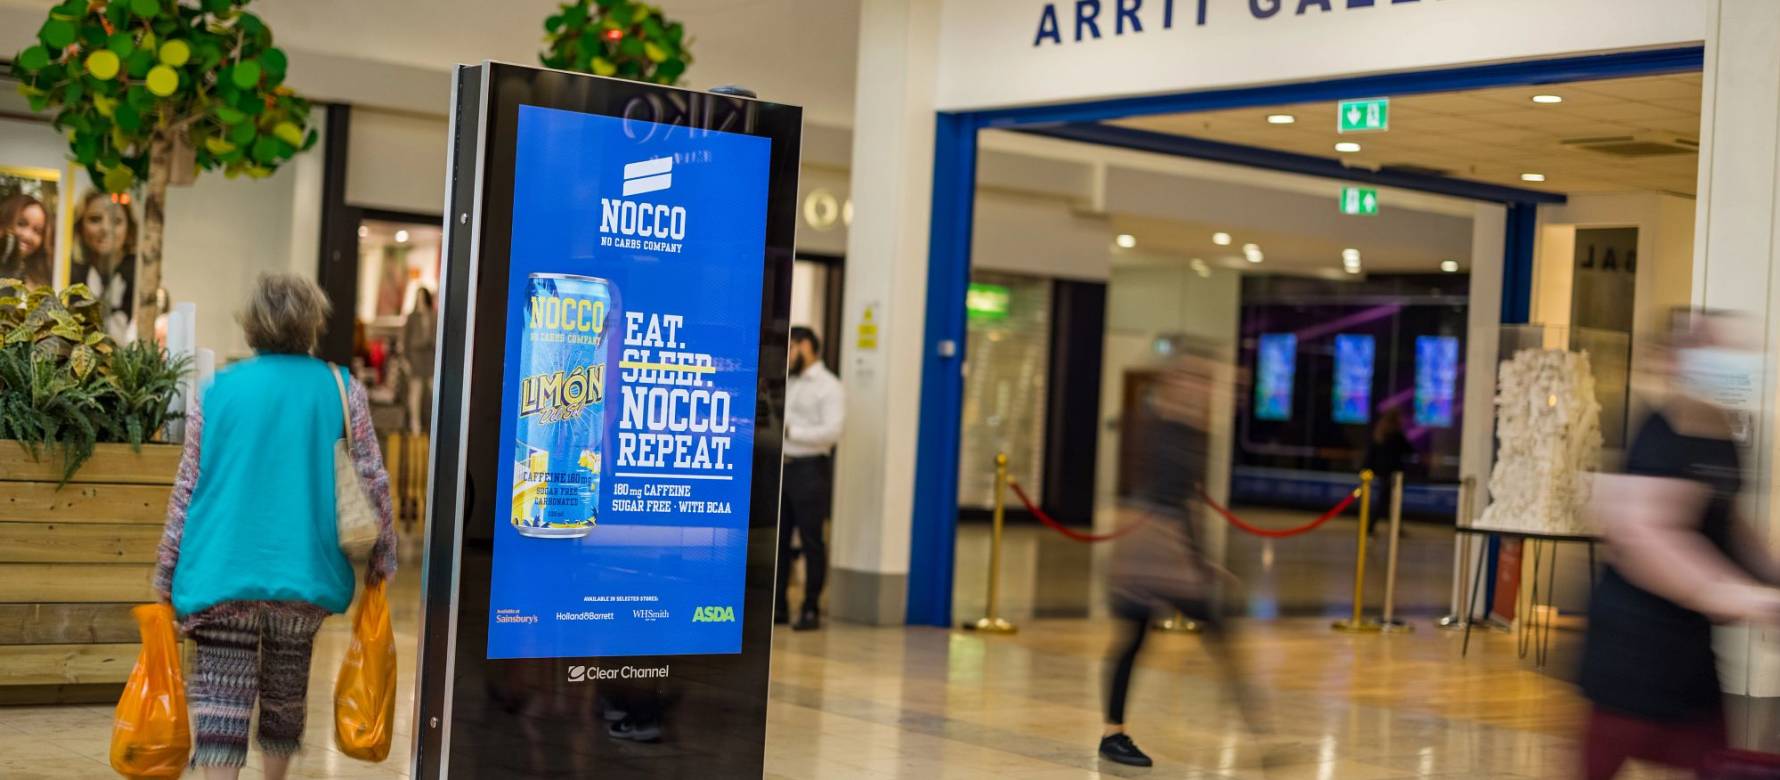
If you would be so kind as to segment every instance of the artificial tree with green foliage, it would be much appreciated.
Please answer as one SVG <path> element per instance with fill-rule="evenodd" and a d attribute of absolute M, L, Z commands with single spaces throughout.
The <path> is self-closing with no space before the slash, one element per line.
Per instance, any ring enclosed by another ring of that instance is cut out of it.
<path fill-rule="evenodd" d="M 151 331 L 158 312 L 155 294 L 160 287 L 165 198 L 169 184 L 190 184 L 200 170 L 222 169 L 228 176 L 266 177 L 317 139 L 308 125 L 309 103 L 284 86 L 287 56 L 273 45 L 272 32 L 259 17 L 242 9 L 252 0 L 66 0 L 53 7 L 37 34 L 37 42 L 14 57 L 14 71 L 35 111 L 55 110 L 54 125 L 68 135 L 71 158 L 86 168 L 100 187 L 115 194 L 143 188 L 143 227 L 138 248 L 138 326 Z"/>
<path fill-rule="evenodd" d="M 683 23 L 666 19 L 660 7 L 632 0 L 577 0 L 560 5 L 558 12 L 545 19 L 547 49 L 540 56 L 541 63 L 548 67 L 666 85 L 677 85 L 692 60 Z"/>

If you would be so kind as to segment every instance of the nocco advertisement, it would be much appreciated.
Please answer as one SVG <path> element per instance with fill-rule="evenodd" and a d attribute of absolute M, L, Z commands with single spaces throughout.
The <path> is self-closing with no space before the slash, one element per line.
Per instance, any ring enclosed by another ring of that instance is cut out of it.
<path fill-rule="evenodd" d="M 500 427 L 511 457 L 502 457 L 493 549 L 488 658 L 499 659 L 739 653 L 741 643 L 770 143 L 763 138 L 521 105 L 518 117 L 513 225 Z"/>

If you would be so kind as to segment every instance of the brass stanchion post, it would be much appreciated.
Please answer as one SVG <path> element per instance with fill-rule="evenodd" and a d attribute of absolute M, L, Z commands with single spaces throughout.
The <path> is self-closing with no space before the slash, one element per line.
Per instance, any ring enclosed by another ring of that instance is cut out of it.
<path fill-rule="evenodd" d="M 1357 535 L 1357 548 L 1355 565 L 1353 603 L 1350 619 L 1336 622 L 1332 625 L 1335 630 L 1347 632 L 1376 632 L 1381 629 L 1378 623 L 1366 621 L 1363 616 L 1364 579 L 1370 515 L 1371 489 L 1374 474 L 1370 469 L 1360 472 L 1360 511 Z"/>
<path fill-rule="evenodd" d="M 1392 474 L 1392 498 L 1390 506 L 1390 519 L 1387 562 L 1387 573 L 1383 612 L 1381 622 L 1381 630 L 1388 632 L 1413 632 L 1413 626 L 1405 621 L 1397 620 L 1394 615 L 1394 604 L 1401 525 L 1401 512 L 1404 486 L 1403 473 L 1399 471 Z"/>
<path fill-rule="evenodd" d="M 1005 496 L 1008 479 L 1007 457 L 1005 453 L 997 453 L 989 569 L 985 617 L 973 622 L 964 623 L 964 628 L 988 633 L 1010 634 L 1017 632 L 1017 626 L 998 616 L 999 581 L 1002 549 L 1002 536 L 1005 513 Z"/>

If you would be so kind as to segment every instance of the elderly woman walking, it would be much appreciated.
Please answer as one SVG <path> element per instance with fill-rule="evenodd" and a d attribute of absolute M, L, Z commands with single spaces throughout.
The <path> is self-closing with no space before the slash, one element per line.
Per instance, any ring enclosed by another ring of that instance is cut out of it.
<path fill-rule="evenodd" d="M 311 356 L 331 307 L 314 283 L 292 275 L 262 276 L 240 320 L 255 356 L 220 371 L 187 424 L 184 453 L 170 503 L 153 586 L 162 600 L 172 604 L 183 631 L 197 643 L 196 664 L 189 680 L 195 747 L 192 761 L 212 778 L 234 778 L 245 763 L 249 728 L 258 700 L 258 738 L 267 778 L 284 778 L 304 732 L 307 687 L 314 636 L 326 616 L 345 612 L 354 595 L 355 573 L 337 541 L 333 447 L 350 425 L 354 468 L 378 515 L 381 532 L 363 576 L 372 585 L 392 575 L 396 562 L 388 479 L 375 438 L 365 389 L 340 369 Z"/>

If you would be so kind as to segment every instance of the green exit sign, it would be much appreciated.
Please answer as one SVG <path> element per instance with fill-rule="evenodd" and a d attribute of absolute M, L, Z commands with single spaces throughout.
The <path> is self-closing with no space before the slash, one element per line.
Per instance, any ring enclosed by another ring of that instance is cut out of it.
<path fill-rule="evenodd" d="M 970 319 L 990 321 L 1003 320 L 1009 316 L 1011 305 L 1011 292 L 1009 288 L 1001 285 L 978 283 L 970 283 L 967 289 L 966 300 L 967 315 Z"/>
<path fill-rule="evenodd" d="M 1338 133 L 1382 132 L 1389 129 L 1389 98 L 1367 98 L 1340 101 L 1338 105 Z"/>
<path fill-rule="evenodd" d="M 1340 204 L 1342 213 L 1346 215 L 1364 215 L 1368 216 L 1377 215 L 1378 211 L 1378 197 L 1376 189 L 1366 188 L 1344 187 L 1341 194 Z"/>

